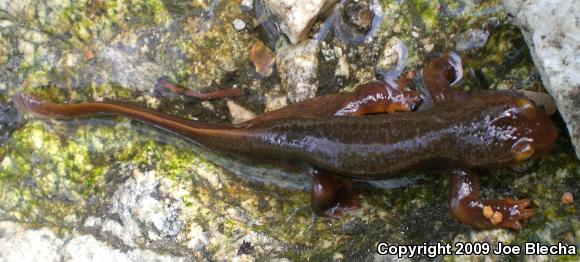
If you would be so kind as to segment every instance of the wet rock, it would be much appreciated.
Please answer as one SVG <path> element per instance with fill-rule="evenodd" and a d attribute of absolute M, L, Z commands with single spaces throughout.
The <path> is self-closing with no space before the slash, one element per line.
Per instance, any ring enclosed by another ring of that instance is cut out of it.
<path fill-rule="evenodd" d="M 479 48 L 484 46 L 487 42 L 489 35 L 489 31 L 481 29 L 470 29 L 460 35 L 456 43 L 455 48 L 458 52 Z"/>
<path fill-rule="evenodd" d="M 305 39 L 312 25 L 316 20 L 319 15 L 325 11 L 335 3 L 338 1 L 334 0 L 311 0 L 307 1 L 287 0 L 264 0 L 263 3 L 259 0 L 259 4 L 263 4 L 266 11 L 264 14 L 257 14 L 260 15 L 268 15 L 269 12 L 277 18 L 277 26 L 288 38 L 293 45 L 300 41 Z"/>
<path fill-rule="evenodd" d="M 315 97 L 318 86 L 318 68 L 319 64 L 317 56 L 320 48 L 316 40 L 309 40 L 296 45 L 287 45 L 277 50 L 276 59 L 279 69 L 282 82 L 282 87 L 289 95 L 289 100 L 294 103 Z"/>
<path fill-rule="evenodd" d="M 261 41 L 256 41 L 250 48 L 250 59 L 254 65 L 257 73 L 263 77 L 267 77 L 271 75 L 273 71 L 273 67 L 275 63 L 275 57 L 273 52 Z"/>
<path fill-rule="evenodd" d="M 404 43 L 398 38 L 394 37 L 388 41 L 384 46 L 381 54 L 379 58 L 375 69 L 377 74 L 381 75 L 386 79 L 396 80 L 404 70 L 407 63 L 408 57 L 408 51 Z"/>
<path fill-rule="evenodd" d="M 522 1 L 504 0 L 504 6 L 514 17 L 516 22 L 521 28 L 531 52 L 532 57 L 541 74 L 542 80 L 546 88 L 555 99 L 560 113 L 565 121 L 573 143 L 576 148 L 576 154 L 580 159 L 580 73 L 580 56 L 578 56 L 580 27 L 580 6 L 574 1 L 558 1 L 540 0 L 521 2 Z"/>
<path fill-rule="evenodd" d="M 232 122 L 233 123 L 235 124 L 244 122 L 252 119 L 256 117 L 256 114 L 242 106 L 232 101 L 227 101 L 227 106 L 229 110 Z"/>
<path fill-rule="evenodd" d="M 369 43 L 372 39 L 372 38 L 380 29 L 383 16 L 382 5 L 376 0 L 370 0 L 350 1 L 341 1 L 342 6 L 336 9 L 336 13 L 332 15 L 334 30 L 337 36 L 344 41 L 351 44 L 356 44 Z"/>

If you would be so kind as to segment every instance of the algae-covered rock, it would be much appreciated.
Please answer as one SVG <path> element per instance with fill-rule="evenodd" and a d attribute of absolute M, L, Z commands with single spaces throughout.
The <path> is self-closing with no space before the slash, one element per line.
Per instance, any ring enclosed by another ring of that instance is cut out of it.
<path fill-rule="evenodd" d="M 447 209 L 449 181 L 447 172 L 416 172 L 392 180 L 357 183 L 365 192 L 360 209 L 345 214 L 340 220 L 314 216 L 310 208 L 307 173 L 261 163 L 240 161 L 199 147 L 193 142 L 125 118 L 104 116 L 71 120 L 50 120 L 17 113 L 10 100 L 13 93 L 26 91 L 59 103 L 112 100 L 132 103 L 196 120 L 231 123 L 227 100 L 201 102 L 157 89 L 154 84 L 161 75 L 197 91 L 234 87 L 246 88 L 248 95 L 228 101 L 258 114 L 313 96 L 353 89 L 356 84 L 376 78 L 377 68 L 413 80 L 427 59 L 461 45 L 466 75 L 458 89 L 522 89 L 543 92 L 543 86 L 522 36 L 498 1 L 380 1 L 384 16 L 379 30 L 368 43 L 354 44 L 338 39 L 331 32 L 323 39 L 310 39 L 326 22 L 316 21 L 302 47 L 283 43 L 272 49 L 278 60 L 269 77 L 257 75 L 249 55 L 251 45 L 258 40 L 267 42 L 257 28 L 261 23 L 241 8 L 238 1 L 0 1 L 0 167 L 0 221 L 0 235 L 1 257 L 53 260 L 89 260 L 105 256 L 120 260 L 282 260 L 398 260 L 396 255 L 380 256 L 375 251 L 379 242 L 402 244 L 484 242 L 494 246 L 536 241 L 545 244 L 563 243 L 577 246 L 580 229 L 578 203 L 565 204 L 560 200 L 565 192 L 580 197 L 580 164 L 573 151 L 563 124 L 556 115 L 560 137 L 553 154 L 522 167 L 479 171 L 483 195 L 488 198 L 532 198 L 536 215 L 519 231 L 500 230 L 478 231 L 456 222 Z M 523 260 L 524 256 L 436 256 L 437 260 Z M 246 29 L 237 32 L 233 25 L 235 18 L 245 21 Z M 545 257 L 575 261 L 576 257 Z M 407 59 L 402 55 L 400 43 L 404 44 Z M 402 59 L 407 67 L 399 68 Z"/>

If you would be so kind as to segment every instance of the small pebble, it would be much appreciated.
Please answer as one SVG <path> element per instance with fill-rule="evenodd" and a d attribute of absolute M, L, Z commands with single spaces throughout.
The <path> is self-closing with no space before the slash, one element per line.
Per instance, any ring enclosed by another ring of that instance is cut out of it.
<path fill-rule="evenodd" d="M 253 10 L 253 0 L 242 0 L 240 5 L 240 9 L 243 11 L 249 11 Z"/>
<path fill-rule="evenodd" d="M 565 205 L 570 205 L 574 203 L 574 199 L 572 193 L 570 192 L 565 192 L 562 196 L 562 203 L 567 204 Z"/>
<path fill-rule="evenodd" d="M 85 58 L 88 60 L 92 60 L 96 57 L 95 56 L 94 52 L 90 49 L 86 51 L 85 54 Z"/>
<path fill-rule="evenodd" d="M 236 30 L 239 31 L 243 30 L 245 28 L 246 24 L 243 20 L 239 19 L 236 19 L 233 21 L 233 25 Z"/>
<path fill-rule="evenodd" d="M 275 57 L 273 52 L 261 41 L 256 41 L 250 48 L 250 59 L 253 63 L 255 67 L 257 73 L 264 77 L 267 77 L 271 75 L 273 71 L 273 67 L 275 63 Z"/>
<path fill-rule="evenodd" d="M 482 47 L 486 44 L 490 34 L 488 31 L 480 29 L 470 29 L 460 35 L 455 48 L 458 51 L 464 51 L 478 48 Z"/>
<path fill-rule="evenodd" d="M 342 76 L 348 78 L 350 73 L 349 70 L 349 66 L 346 55 L 343 55 L 339 60 L 339 61 L 335 70 L 335 76 Z"/>

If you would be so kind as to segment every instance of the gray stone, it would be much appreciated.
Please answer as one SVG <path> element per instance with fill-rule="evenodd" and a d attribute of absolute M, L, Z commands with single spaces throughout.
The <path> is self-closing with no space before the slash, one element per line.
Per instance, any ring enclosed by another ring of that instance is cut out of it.
<path fill-rule="evenodd" d="M 276 63 L 279 67 L 279 70 L 282 82 L 282 87 L 289 95 L 289 101 L 295 103 L 314 97 L 318 87 L 318 72 L 319 62 L 317 56 L 320 48 L 318 42 L 314 40 L 309 40 L 296 45 L 290 45 L 284 46 L 278 49 L 276 55 Z"/>
<path fill-rule="evenodd" d="M 489 35 L 489 31 L 480 29 L 469 29 L 460 35 L 456 43 L 455 48 L 458 51 L 464 51 L 479 48 L 484 46 L 487 42 Z"/>
<path fill-rule="evenodd" d="M 163 75 L 163 69 L 158 65 L 143 58 L 143 53 L 137 53 L 127 52 L 124 47 L 116 46 L 114 47 L 105 47 L 99 54 L 100 61 L 93 66 L 95 78 L 105 78 L 101 81 L 117 83 L 125 87 L 132 88 L 139 90 L 153 90 L 156 82 L 160 75 Z"/>
<path fill-rule="evenodd" d="M 245 29 L 246 25 L 246 24 L 243 20 L 239 19 L 235 19 L 233 22 L 234 29 L 238 30 L 236 31 L 240 31 L 244 29 Z"/>
<path fill-rule="evenodd" d="M 504 0 L 504 7 L 514 16 L 516 24 L 520 26 L 526 41 L 530 49 L 532 57 L 541 74 L 542 80 L 546 88 L 554 98 L 557 104 L 559 111 L 567 125 L 572 141 L 576 148 L 576 154 L 580 159 L 580 37 L 580 6 L 576 0 L 538 0 L 530 1 Z"/>
<path fill-rule="evenodd" d="M 103 230 L 110 232 L 112 235 L 120 239 L 128 246 L 135 246 L 136 243 L 142 243 L 144 238 L 175 237 L 180 231 L 184 223 L 181 215 L 182 203 L 171 199 L 160 198 L 163 193 L 162 179 L 161 182 L 153 171 L 146 172 L 134 172 L 130 178 L 116 191 L 112 200 L 110 212 L 118 216 L 122 221 L 122 225 L 114 221 L 110 220 L 106 221 Z M 146 234 L 148 231 L 155 231 L 157 235 Z M 147 230 L 141 230 L 144 225 Z"/>

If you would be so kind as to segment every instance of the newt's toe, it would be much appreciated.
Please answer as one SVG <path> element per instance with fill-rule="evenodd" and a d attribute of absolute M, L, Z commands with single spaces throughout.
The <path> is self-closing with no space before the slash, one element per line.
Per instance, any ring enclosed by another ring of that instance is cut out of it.
<path fill-rule="evenodd" d="M 526 221 L 534 215 L 534 210 L 530 207 L 531 201 L 528 199 L 514 200 L 516 199 L 507 199 L 503 200 L 496 200 L 484 201 L 483 216 L 487 218 L 492 225 L 505 228 L 510 228 L 518 231 L 522 226 L 522 222 Z"/>

